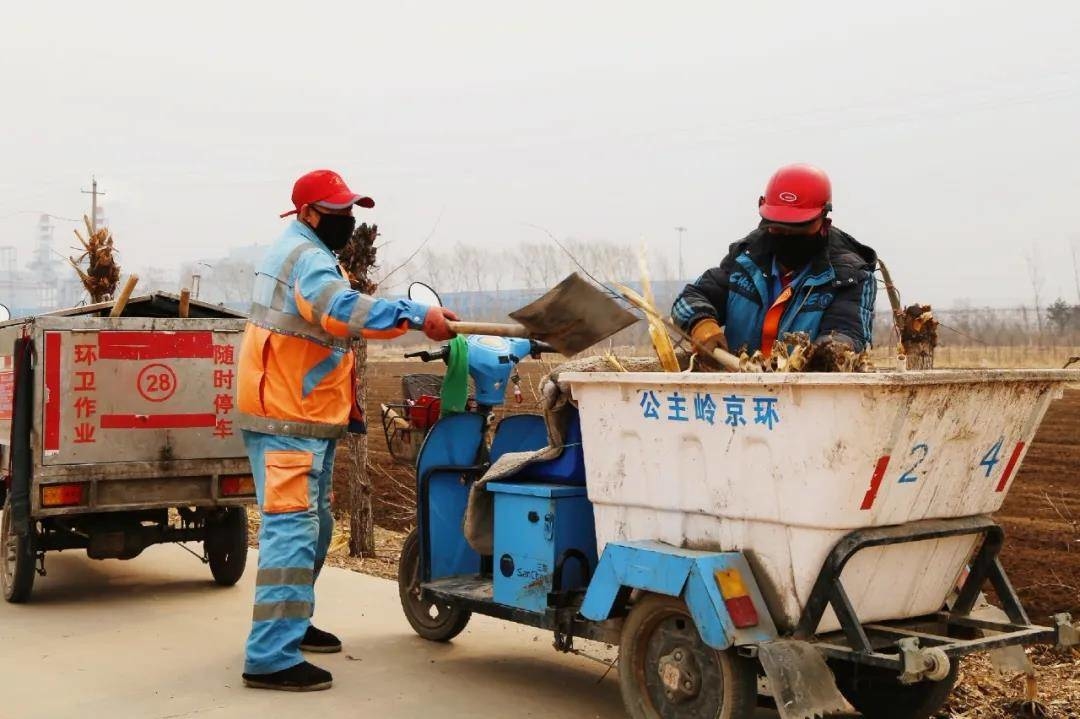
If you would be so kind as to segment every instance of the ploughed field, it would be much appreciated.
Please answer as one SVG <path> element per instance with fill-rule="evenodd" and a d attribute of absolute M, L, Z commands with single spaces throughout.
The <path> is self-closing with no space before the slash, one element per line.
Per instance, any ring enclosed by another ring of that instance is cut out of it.
<path fill-rule="evenodd" d="M 1080 390 L 1068 390 L 1063 398 L 1052 404 L 1039 430 L 1001 511 L 996 518 L 1006 529 L 1006 541 L 1003 557 L 1008 573 L 1033 619 L 1043 619 L 1056 611 L 1071 611 L 1075 617 L 1080 616 Z"/>

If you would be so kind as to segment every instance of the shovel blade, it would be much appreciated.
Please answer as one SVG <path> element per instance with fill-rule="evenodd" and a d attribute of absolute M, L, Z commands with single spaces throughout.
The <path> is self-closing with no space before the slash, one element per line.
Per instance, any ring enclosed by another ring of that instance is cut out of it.
<path fill-rule="evenodd" d="M 549 343 L 564 355 L 571 356 L 583 351 L 636 322 L 637 317 L 625 309 L 612 297 L 575 272 L 535 301 L 511 313 L 510 317 L 525 327 L 531 337 Z"/>
<path fill-rule="evenodd" d="M 758 656 L 767 677 L 778 712 L 783 719 L 821 719 L 827 717 L 855 717 L 859 715 L 843 696 L 837 687 L 835 678 L 821 654 L 807 642 L 780 639 L 758 645 Z"/>

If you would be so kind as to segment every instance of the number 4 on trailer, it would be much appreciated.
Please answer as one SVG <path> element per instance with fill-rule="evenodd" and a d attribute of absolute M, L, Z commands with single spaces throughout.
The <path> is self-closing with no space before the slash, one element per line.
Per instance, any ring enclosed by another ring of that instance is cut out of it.
<path fill-rule="evenodd" d="M 979 465 L 985 467 L 985 476 L 989 479 L 996 465 L 1000 462 L 999 455 L 1005 438 L 1000 438 L 983 457 Z"/>

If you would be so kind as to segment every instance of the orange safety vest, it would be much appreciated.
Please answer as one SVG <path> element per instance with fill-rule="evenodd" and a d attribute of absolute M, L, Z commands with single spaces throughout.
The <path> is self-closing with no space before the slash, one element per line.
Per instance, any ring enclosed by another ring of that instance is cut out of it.
<path fill-rule="evenodd" d="M 782 290 L 766 313 L 763 324 L 761 346 L 761 352 L 765 357 L 770 358 L 778 335 L 780 323 L 787 305 L 793 294 L 791 283 L 794 276 L 794 272 L 787 272 L 780 275 Z"/>
<path fill-rule="evenodd" d="M 237 404 L 240 415 L 238 423 L 241 428 L 265 433 L 324 438 L 337 438 L 345 435 L 354 399 L 354 358 L 348 338 L 337 337 L 301 317 L 287 300 L 294 283 L 292 275 L 295 264 L 303 252 L 316 250 L 310 242 L 300 242 L 276 264 L 273 249 L 264 266 L 271 265 L 271 272 L 261 273 L 274 279 L 272 293 L 261 292 L 257 283 L 256 296 L 242 342 L 238 370 Z"/>

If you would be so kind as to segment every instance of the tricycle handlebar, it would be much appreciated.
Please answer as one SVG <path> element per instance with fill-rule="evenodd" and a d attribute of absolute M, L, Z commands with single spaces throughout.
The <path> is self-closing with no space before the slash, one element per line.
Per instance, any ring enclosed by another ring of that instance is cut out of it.
<path fill-rule="evenodd" d="M 421 351 L 404 354 L 404 358 L 418 358 L 425 362 L 438 361 L 445 360 L 449 354 L 449 346 L 443 346 L 437 352 L 425 351 Z"/>
<path fill-rule="evenodd" d="M 541 354 L 550 353 L 558 353 L 557 349 L 548 343 L 542 341 L 534 340 L 531 344 L 531 348 L 530 355 L 535 359 L 539 359 Z"/>

